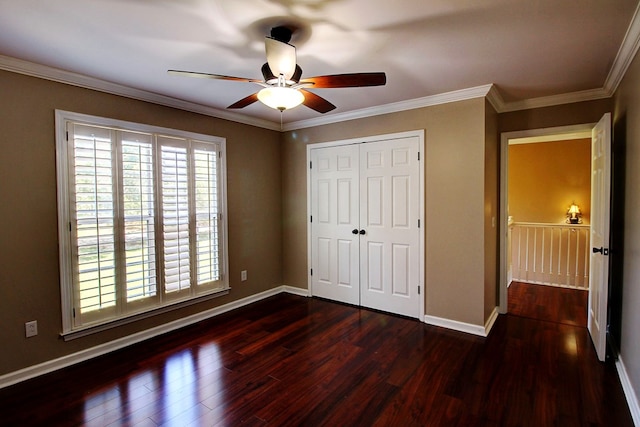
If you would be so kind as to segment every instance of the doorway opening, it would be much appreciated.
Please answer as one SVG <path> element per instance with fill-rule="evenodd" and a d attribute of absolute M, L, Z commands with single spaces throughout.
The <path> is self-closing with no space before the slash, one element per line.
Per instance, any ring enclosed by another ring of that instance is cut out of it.
<path fill-rule="evenodd" d="M 508 311 L 512 314 L 548 321 L 586 327 L 589 280 L 589 234 L 591 194 L 591 130 L 587 131 L 513 138 L 508 141 L 507 209 L 508 213 L 507 246 L 507 261 Z"/>
<path fill-rule="evenodd" d="M 594 124 L 579 125 L 504 133 L 501 137 L 501 206 L 502 220 L 500 224 L 500 313 L 509 313 L 580 326 L 587 327 L 590 236 L 589 230 L 590 216 L 591 135 Z M 567 212 L 571 205 L 579 206 L 581 215 L 578 221 L 567 219 Z"/>
<path fill-rule="evenodd" d="M 591 197 L 588 239 L 582 239 L 587 243 L 585 257 L 589 262 L 588 290 L 587 327 L 599 360 L 604 361 L 606 356 L 608 317 L 610 219 L 611 205 L 611 114 L 606 112 L 596 125 L 581 125 L 533 130 L 520 132 L 503 133 L 501 137 L 501 153 L 500 210 L 503 219 L 500 224 L 500 313 L 508 312 L 508 297 L 507 286 L 509 282 L 508 271 L 507 237 L 509 228 L 508 217 L 508 194 L 509 142 L 522 138 L 556 138 L 573 134 L 586 135 L 591 132 Z M 576 232 L 577 224 L 571 220 L 571 233 Z M 537 249 L 534 249 L 533 265 L 536 266 Z M 537 281 L 540 277 L 534 267 L 533 276 Z M 575 264 L 578 265 L 579 255 L 575 256 Z M 574 212 L 573 205 L 566 213 Z M 534 243 L 536 243 L 536 235 L 534 231 Z M 578 283 L 578 275 L 573 279 Z M 542 281 L 546 277 L 542 273 Z M 579 242 L 574 245 L 579 248 Z"/>

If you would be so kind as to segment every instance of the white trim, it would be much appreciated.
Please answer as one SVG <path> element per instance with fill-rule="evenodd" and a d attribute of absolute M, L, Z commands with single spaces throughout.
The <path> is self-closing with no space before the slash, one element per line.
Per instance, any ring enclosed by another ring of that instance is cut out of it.
<path fill-rule="evenodd" d="M 496 305 L 492 311 L 489 317 L 485 323 L 485 337 L 488 336 L 494 325 L 499 315 L 498 308 Z"/>
<path fill-rule="evenodd" d="M 208 319 L 284 292 L 298 294 L 291 286 L 279 286 L 274 288 L 207 310 L 161 325 L 74 353 L 25 368 L 0 376 L 0 389 L 30 379 L 71 366 L 78 363 L 142 342 L 149 339 Z"/>
<path fill-rule="evenodd" d="M 532 109 L 574 103 L 608 98 L 612 96 L 604 88 L 596 88 L 587 90 L 568 93 L 536 98 L 532 98 L 519 101 L 508 102 L 504 104 L 502 110 L 498 110 L 498 113 L 509 112 Z"/>
<path fill-rule="evenodd" d="M 633 421 L 635 426 L 640 426 L 640 402 L 627 373 L 626 368 L 621 356 L 619 355 L 615 363 L 622 387 L 626 398 Z"/>
<path fill-rule="evenodd" d="M 498 310 L 495 306 L 492 312 L 486 322 L 484 326 L 485 327 L 477 325 L 448 319 L 429 315 L 424 315 L 424 322 L 430 325 L 442 327 L 453 330 L 483 337 L 487 337 L 489 334 L 498 317 Z"/>
<path fill-rule="evenodd" d="M 391 140 L 396 139 L 401 139 L 411 137 L 418 137 L 422 143 L 424 140 L 424 130 L 415 130 L 409 131 L 395 133 L 353 138 L 348 139 L 324 142 L 311 143 L 307 145 L 307 156 L 309 159 L 310 150 L 314 149 L 332 147 L 347 145 Z M 421 147 L 422 150 L 425 147 Z"/>
<path fill-rule="evenodd" d="M 617 89 L 633 60 L 640 46 L 640 4 L 638 4 L 619 50 L 604 84 L 604 90 L 612 96 Z"/>
<path fill-rule="evenodd" d="M 498 113 L 505 111 L 505 102 L 496 86 L 492 85 L 489 91 L 486 96 L 486 98 Z"/>
<path fill-rule="evenodd" d="M 289 131 L 329 124 L 386 114 L 427 107 L 465 100 L 485 97 L 489 92 L 494 84 L 489 84 L 481 86 L 465 89 L 409 100 L 340 113 L 289 123 L 283 125 L 283 131 Z"/>
<path fill-rule="evenodd" d="M 424 315 L 424 322 L 430 325 L 441 327 L 457 331 L 479 336 L 485 337 L 485 327 L 477 325 L 438 317 L 429 315 Z"/>
<path fill-rule="evenodd" d="M 285 285 L 283 285 L 282 288 L 283 292 L 299 296 L 305 297 L 309 297 L 312 295 L 311 294 L 308 289 L 307 289 L 296 287 Z"/>

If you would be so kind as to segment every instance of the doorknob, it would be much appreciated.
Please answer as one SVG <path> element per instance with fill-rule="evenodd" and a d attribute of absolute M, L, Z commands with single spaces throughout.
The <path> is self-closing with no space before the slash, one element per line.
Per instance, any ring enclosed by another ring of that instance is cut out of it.
<path fill-rule="evenodd" d="M 364 229 L 361 229 L 359 232 L 360 235 L 365 235 L 366 233 Z"/>
<path fill-rule="evenodd" d="M 599 247 L 601 248 L 592 248 L 593 253 L 603 253 L 603 247 Z"/>
<path fill-rule="evenodd" d="M 358 229 L 353 229 L 352 232 L 352 234 L 357 235 L 358 233 Z"/>

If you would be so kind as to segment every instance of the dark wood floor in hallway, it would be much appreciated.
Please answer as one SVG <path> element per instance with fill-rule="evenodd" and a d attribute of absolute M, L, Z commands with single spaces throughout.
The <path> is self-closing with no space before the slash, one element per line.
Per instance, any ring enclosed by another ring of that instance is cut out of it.
<path fill-rule="evenodd" d="M 557 287 L 516 282 L 512 282 L 508 289 L 508 313 L 515 315 L 534 319 L 579 326 L 587 326 L 588 291 L 584 290 Z"/>
<path fill-rule="evenodd" d="M 0 424 L 14 426 L 132 425 L 139 426 L 265 426 L 634 426 L 613 364 L 598 362 L 584 327 L 501 314 L 487 339 L 431 326 L 409 319 L 310 298 L 281 294 L 238 310 L 58 372 L 0 390 Z"/>

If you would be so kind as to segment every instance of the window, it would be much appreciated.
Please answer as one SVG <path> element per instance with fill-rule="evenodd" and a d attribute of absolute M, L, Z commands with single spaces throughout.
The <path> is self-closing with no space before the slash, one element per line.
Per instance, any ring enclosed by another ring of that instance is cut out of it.
<path fill-rule="evenodd" d="M 63 334 L 68 334 L 127 319 L 160 309 L 217 295 L 228 290 L 226 247 L 225 182 L 224 139 L 60 111 L 56 111 L 57 159 Z"/>

